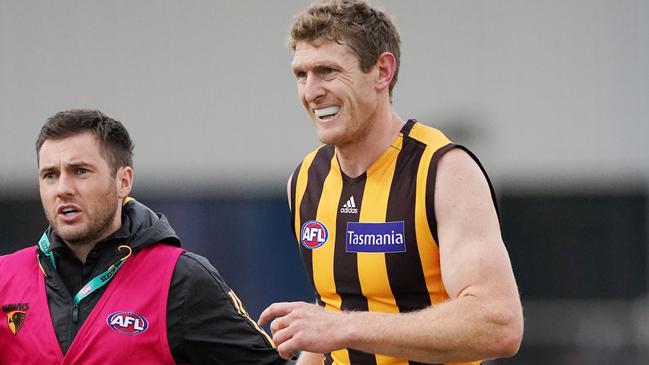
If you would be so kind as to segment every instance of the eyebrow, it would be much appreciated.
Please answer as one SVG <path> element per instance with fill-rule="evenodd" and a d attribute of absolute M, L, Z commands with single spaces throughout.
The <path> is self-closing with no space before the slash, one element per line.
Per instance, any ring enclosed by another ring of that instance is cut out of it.
<path fill-rule="evenodd" d="M 68 163 L 64 164 L 64 169 L 73 169 L 82 167 L 85 168 L 91 168 L 95 166 L 90 163 L 85 162 L 81 161 L 78 161 L 80 162 L 76 162 Z M 39 173 L 55 171 L 58 171 L 59 169 L 58 165 L 53 165 L 51 166 L 46 166 L 42 167 L 39 169 Z"/>
<path fill-rule="evenodd" d="M 316 62 L 304 64 L 296 64 L 292 65 L 292 69 L 294 73 L 299 72 L 304 72 L 308 68 L 316 71 L 321 70 L 326 68 L 335 69 L 341 68 L 340 66 L 334 62 L 327 61 L 325 62 Z"/>
<path fill-rule="evenodd" d="M 44 167 L 41 167 L 39 170 L 39 175 L 44 174 L 42 173 L 49 172 L 58 171 L 58 167 L 52 166 L 48 166 Z"/>

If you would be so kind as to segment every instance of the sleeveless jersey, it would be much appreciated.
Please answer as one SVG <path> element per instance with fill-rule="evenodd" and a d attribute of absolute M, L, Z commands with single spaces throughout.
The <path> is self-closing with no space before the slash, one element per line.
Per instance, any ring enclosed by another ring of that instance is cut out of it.
<path fill-rule="evenodd" d="M 318 302 L 328 310 L 336 311 L 340 310 L 400 313 L 423 309 L 448 298 L 441 276 L 433 195 L 438 161 L 443 154 L 453 148 L 462 147 L 454 144 L 438 130 L 409 119 L 393 143 L 370 167 L 365 173 L 356 178 L 350 178 L 343 174 L 334 153 L 334 145 L 325 145 L 309 154 L 296 169 L 291 179 L 290 192 L 293 231 L 296 236 L 305 268 L 317 294 Z M 381 355 L 365 353 L 351 349 L 343 349 L 326 355 L 326 364 L 370 364 L 387 365 L 420 363 Z"/>
<path fill-rule="evenodd" d="M 63 354 L 57 340 L 50 316 L 45 288 L 44 273 L 39 267 L 36 247 L 27 248 L 0 259 L 0 302 L 3 312 L 0 318 L 0 365 L 27 364 L 127 364 L 150 365 L 175 364 L 167 340 L 166 311 L 168 291 L 174 268 L 182 249 L 162 244 L 157 244 L 133 253 L 112 279 L 103 295 L 81 327 L 65 356 Z"/>

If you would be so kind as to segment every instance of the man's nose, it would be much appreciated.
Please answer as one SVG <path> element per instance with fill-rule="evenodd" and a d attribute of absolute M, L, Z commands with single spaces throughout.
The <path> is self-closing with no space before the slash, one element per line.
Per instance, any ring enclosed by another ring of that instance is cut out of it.
<path fill-rule="evenodd" d="M 68 196 L 73 194 L 75 186 L 74 185 L 74 181 L 70 175 L 66 173 L 61 173 L 57 182 L 56 190 L 57 196 L 61 197 L 62 196 Z"/>
<path fill-rule="evenodd" d="M 317 99 L 325 94 L 325 91 L 322 84 L 322 80 L 321 80 L 313 75 L 307 75 L 305 82 L 304 89 L 304 94 L 306 102 L 312 102 L 317 101 Z"/>

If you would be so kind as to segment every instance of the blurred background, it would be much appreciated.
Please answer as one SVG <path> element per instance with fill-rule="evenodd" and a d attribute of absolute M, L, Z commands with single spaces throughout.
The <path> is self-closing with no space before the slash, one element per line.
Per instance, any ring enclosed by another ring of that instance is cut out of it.
<path fill-rule="evenodd" d="M 377 1 L 372 2 L 393 14 L 402 36 L 401 70 L 395 92 L 395 107 L 399 114 L 442 129 L 457 142 L 468 146 L 481 158 L 493 181 L 500 201 L 502 229 L 523 299 L 526 325 L 522 349 L 516 357 L 492 364 L 645 364 L 649 362 L 649 146 L 649 2 L 642 0 Z M 286 179 L 303 156 L 319 144 L 298 101 L 290 68 L 291 53 L 285 46 L 288 25 L 293 15 L 310 2 L 294 0 L 270 1 L 33 1 L 1 0 L 0 11 L 0 255 L 35 243 L 47 225 L 39 203 L 34 142 L 43 121 L 60 110 L 95 107 L 126 124 L 135 143 L 135 198 L 167 215 L 188 249 L 208 257 L 244 301 L 254 318 L 271 302 L 279 300 L 313 300 L 288 224 Z"/>

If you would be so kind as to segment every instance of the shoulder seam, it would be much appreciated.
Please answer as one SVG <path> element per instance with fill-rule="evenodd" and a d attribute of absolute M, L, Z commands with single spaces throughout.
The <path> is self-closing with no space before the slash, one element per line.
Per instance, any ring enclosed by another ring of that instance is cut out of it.
<path fill-rule="evenodd" d="M 417 122 L 412 128 L 406 137 L 425 145 L 426 147 L 438 149 L 452 142 L 442 131 L 433 127 Z"/>
<path fill-rule="evenodd" d="M 191 260 L 195 263 L 197 264 L 204 270 L 214 279 L 215 279 L 219 287 L 222 291 L 224 295 L 224 297 L 228 297 L 217 277 L 215 277 L 208 267 L 207 267 L 202 263 L 195 257 L 192 255 L 197 255 L 189 252 L 184 252 L 184 253 L 180 255 L 186 257 Z"/>

